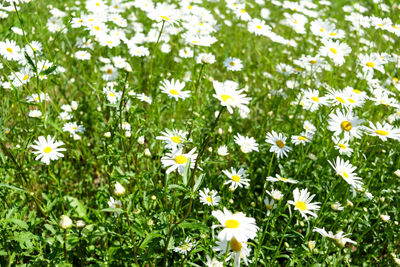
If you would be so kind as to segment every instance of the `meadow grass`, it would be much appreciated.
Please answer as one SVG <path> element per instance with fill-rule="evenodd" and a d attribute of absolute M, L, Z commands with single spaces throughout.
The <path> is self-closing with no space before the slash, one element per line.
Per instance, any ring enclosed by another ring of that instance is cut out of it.
<path fill-rule="evenodd" d="M 0 88 L 1 92 L 0 141 L 0 266 L 104 266 L 285 266 L 400 266 L 399 205 L 400 178 L 399 27 L 400 5 L 395 1 L 277 1 L 209 1 L 91 0 L 85 1 L 8 0 L 0 2 Z"/>

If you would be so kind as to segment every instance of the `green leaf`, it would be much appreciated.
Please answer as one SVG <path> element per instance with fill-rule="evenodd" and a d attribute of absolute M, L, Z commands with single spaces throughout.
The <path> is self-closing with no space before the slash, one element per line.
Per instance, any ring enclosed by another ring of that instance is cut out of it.
<path fill-rule="evenodd" d="M 179 227 L 187 229 L 196 229 L 204 231 L 209 231 L 209 227 L 200 222 L 183 221 L 179 226 Z"/>
<path fill-rule="evenodd" d="M 87 216 L 87 211 L 85 205 L 80 201 L 77 198 L 69 196 L 65 196 L 64 198 L 67 203 L 74 209 L 78 216 L 82 218 L 86 218 Z"/>
<path fill-rule="evenodd" d="M 25 221 L 18 219 L 13 218 L 9 219 L 6 219 L 2 222 L 9 223 L 16 225 L 25 230 L 28 230 L 29 226 L 28 225 Z"/>
<path fill-rule="evenodd" d="M 45 70 L 40 72 L 40 75 L 46 75 L 50 74 L 56 70 L 57 66 L 55 65 L 54 65 L 49 68 Z"/>
<path fill-rule="evenodd" d="M 19 191 L 26 193 L 30 193 L 29 192 L 25 190 L 11 185 L 5 184 L 0 184 L 0 187 L 4 187 L 9 188 L 14 190 Z"/>
<path fill-rule="evenodd" d="M 36 66 L 32 60 L 31 58 L 25 50 L 24 55 L 25 57 L 28 62 L 28 63 L 32 68 L 35 73 L 37 70 Z"/>
<path fill-rule="evenodd" d="M 144 248 L 154 239 L 158 237 L 162 238 L 166 237 L 165 236 L 158 233 L 158 231 L 152 231 L 152 232 L 148 234 L 142 243 L 140 247 L 140 248 Z"/>

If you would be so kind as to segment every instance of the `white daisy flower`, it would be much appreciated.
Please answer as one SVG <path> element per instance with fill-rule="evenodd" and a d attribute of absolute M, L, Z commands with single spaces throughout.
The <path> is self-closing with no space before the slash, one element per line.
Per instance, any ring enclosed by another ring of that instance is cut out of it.
<path fill-rule="evenodd" d="M 276 174 L 276 178 L 274 177 L 270 177 L 272 176 L 267 177 L 266 180 L 272 182 L 276 182 L 281 181 L 285 183 L 290 183 L 295 184 L 299 182 L 296 180 L 295 180 L 288 178 L 283 177 L 278 174 Z"/>
<path fill-rule="evenodd" d="M 213 206 L 217 206 L 219 202 L 221 199 L 221 197 L 217 196 L 217 191 L 213 190 L 211 190 L 208 188 L 204 188 L 204 189 L 199 191 L 200 198 L 200 202 L 205 205 Z"/>
<path fill-rule="evenodd" d="M 179 246 L 174 248 L 174 251 L 181 254 L 185 255 L 192 250 L 196 243 L 197 242 L 191 242 L 191 241 L 190 237 L 186 237 L 185 241 L 180 244 Z"/>
<path fill-rule="evenodd" d="M 190 168 L 193 169 L 198 155 L 193 153 L 197 150 L 194 148 L 190 151 L 187 153 L 182 153 L 183 148 L 179 148 L 174 151 L 171 152 L 166 154 L 167 155 L 163 157 L 162 156 L 161 161 L 164 167 L 168 167 L 167 171 L 165 172 L 168 174 L 176 170 L 177 169 L 179 173 L 179 174 L 183 174 L 184 170 L 189 159 L 191 159 Z"/>
<path fill-rule="evenodd" d="M 375 125 L 371 122 L 369 122 L 369 127 L 365 127 L 370 136 L 375 136 L 379 137 L 382 141 L 387 141 L 388 137 L 389 138 L 397 140 L 400 140 L 400 129 L 396 128 L 395 129 L 392 125 L 385 122 L 382 124 L 379 122 L 375 123 L 377 124 Z"/>
<path fill-rule="evenodd" d="M 358 177 L 356 173 L 353 172 L 357 169 L 357 168 L 351 165 L 349 161 L 345 161 L 339 157 L 336 157 L 336 162 L 332 162 L 328 160 L 329 163 L 335 171 L 336 174 L 340 176 L 349 184 L 353 187 L 356 188 L 360 187 L 363 185 L 362 178 Z"/>
<path fill-rule="evenodd" d="M 273 129 L 271 133 L 267 133 L 266 139 L 265 141 L 270 144 L 272 144 L 272 145 L 269 151 L 272 152 L 276 153 L 278 158 L 283 158 L 283 156 L 287 157 L 289 155 L 286 153 L 291 152 L 292 148 L 288 147 L 285 142 L 287 138 L 281 133 L 277 134 Z"/>
<path fill-rule="evenodd" d="M 297 188 L 293 191 L 294 201 L 288 201 L 288 203 L 294 206 L 294 209 L 299 211 L 304 218 L 308 220 L 307 214 L 317 218 L 317 214 L 314 213 L 313 210 L 318 210 L 320 209 L 319 204 L 321 203 L 317 202 L 311 203 L 311 202 L 315 195 L 310 195 L 310 194 L 307 189 L 302 189 L 300 192 L 298 188 Z"/>
<path fill-rule="evenodd" d="M 248 182 L 251 180 L 244 178 L 247 177 L 247 174 L 245 169 L 241 168 L 237 171 L 232 167 L 231 166 L 231 171 L 227 170 L 223 170 L 223 173 L 229 177 L 229 180 L 223 184 L 227 184 L 230 185 L 235 189 L 238 187 L 250 186 Z"/>
<path fill-rule="evenodd" d="M 254 138 L 252 137 L 243 136 L 239 134 L 237 134 L 234 138 L 235 143 L 240 146 L 241 151 L 244 153 L 248 153 L 253 151 L 257 151 L 258 153 L 258 144 Z"/>
<path fill-rule="evenodd" d="M 121 201 L 119 200 L 114 200 L 113 196 L 112 198 L 111 196 L 110 199 L 108 202 L 109 207 L 115 209 L 121 209 L 122 205 Z M 114 217 L 117 217 L 120 212 L 119 211 L 115 211 L 117 212 L 114 212 Z"/>
<path fill-rule="evenodd" d="M 161 132 L 162 135 L 156 137 L 157 140 L 161 140 L 165 143 L 165 147 L 169 149 L 174 149 L 178 147 L 182 147 L 182 146 L 186 140 L 186 137 L 189 133 L 181 130 L 174 129 L 170 130 L 171 129 L 166 129 L 165 132 Z"/>
<path fill-rule="evenodd" d="M 354 241 L 346 237 L 347 236 L 351 234 L 344 234 L 344 232 L 343 231 L 339 231 L 338 233 L 334 235 L 333 232 L 329 231 L 328 233 L 325 229 L 326 228 L 319 228 L 315 227 L 313 230 L 313 232 L 317 232 L 323 236 L 333 240 L 334 242 L 338 247 L 343 248 L 347 242 L 348 243 L 356 244 L 358 243 Z"/>
<path fill-rule="evenodd" d="M 219 100 L 220 100 L 221 105 L 227 107 L 229 113 L 232 114 L 233 112 L 233 108 L 238 108 L 246 113 L 250 113 L 250 109 L 247 106 L 251 99 L 244 94 L 243 93 L 245 89 L 238 90 L 238 83 L 228 80 L 224 82 L 213 81 L 213 85 L 215 90 L 215 94 L 213 96 Z"/>
<path fill-rule="evenodd" d="M 228 241 L 232 240 L 234 236 L 238 242 L 245 242 L 249 239 L 255 238 L 259 229 L 256 224 L 255 218 L 247 217 L 244 213 L 240 212 L 232 214 L 231 212 L 224 207 L 223 211 L 218 210 L 212 212 L 212 215 L 219 221 L 220 225 L 213 225 L 212 228 L 223 227 L 224 229 L 220 231 L 218 235 L 218 239 Z"/>
<path fill-rule="evenodd" d="M 353 115 L 351 111 L 344 112 L 337 110 L 336 114 L 332 113 L 329 115 L 328 126 L 329 130 L 334 132 L 334 135 L 337 136 L 343 134 L 345 139 L 357 138 L 361 138 L 361 131 L 362 127 L 360 124 L 364 121 Z"/>
<path fill-rule="evenodd" d="M 243 67 L 242 61 L 241 60 L 237 58 L 230 57 L 226 59 L 225 60 L 223 64 L 228 69 L 226 70 L 235 71 L 240 71 Z"/>
<path fill-rule="evenodd" d="M 31 147 L 37 151 L 32 152 L 37 155 L 35 159 L 35 160 L 39 160 L 39 159 L 44 163 L 48 165 L 49 165 L 51 160 L 56 160 L 61 157 L 65 156 L 59 152 L 63 151 L 67 151 L 66 150 L 65 148 L 58 148 L 63 145 L 65 144 L 61 141 L 56 141 L 55 143 L 55 137 L 50 137 L 52 136 L 48 135 L 46 140 L 44 136 L 39 136 L 38 141 L 35 141 L 33 146 L 32 144 Z"/>
<path fill-rule="evenodd" d="M 185 91 L 181 90 L 185 87 L 185 82 L 181 82 L 178 80 L 171 79 L 173 80 L 163 80 L 160 87 L 163 93 L 166 93 L 169 97 L 170 98 L 174 98 L 175 100 L 188 98 L 190 96 L 190 92 L 189 91 Z"/>
<path fill-rule="evenodd" d="M 265 197 L 264 201 L 265 207 L 267 212 L 266 215 L 269 216 L 272 210 L 276 208 L 277 204 L 276 206 L 274 199 L 273 198 L 269 199 L 268 197 Z"/>

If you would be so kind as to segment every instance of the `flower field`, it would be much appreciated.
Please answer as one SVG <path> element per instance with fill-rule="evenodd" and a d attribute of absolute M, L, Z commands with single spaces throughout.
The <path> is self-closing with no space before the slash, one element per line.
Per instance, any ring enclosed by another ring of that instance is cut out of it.
<path fill-rule="evenodd" d="M 7 266 L 296 266 L 400 266 L 400 3 L 394 0 L 368 0 L 364 1 L 328 0 L 235 0 L 85 0 L 2 0 L 0 4 L 0 198 L 0 266 Z"/>

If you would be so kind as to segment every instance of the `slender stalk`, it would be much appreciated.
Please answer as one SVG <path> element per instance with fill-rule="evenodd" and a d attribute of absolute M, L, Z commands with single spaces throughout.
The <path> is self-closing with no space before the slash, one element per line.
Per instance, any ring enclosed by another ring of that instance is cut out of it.
<path fill-rule="evenodd" d="M 66 262 L 67 264 L 68 262 L 68 257 L 66 245 L 67 233 L 67 229 L 64 229 L 63 238 L 63 244 L 64 258 Z"/>
<path fill-rule="evenodd" d="M 290 217 L 286 226 L 283 234 L 280 241 L 275 253 L 273 261 L 274 259 L 275 261 L 275 259 L 280 252 L 280 248 L 282 244 L 283 240 L 288 229 L 288 227 L 291 223 L 293 216 L 293 212 L 290 216 Z"/>

